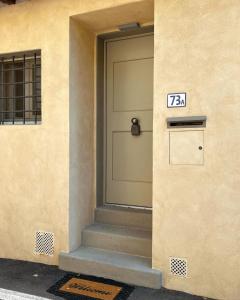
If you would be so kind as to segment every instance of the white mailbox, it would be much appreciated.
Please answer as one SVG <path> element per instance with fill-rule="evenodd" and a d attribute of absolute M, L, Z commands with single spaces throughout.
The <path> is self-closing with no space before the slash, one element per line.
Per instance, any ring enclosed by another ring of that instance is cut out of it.
<path fill-rule="evenodd" d="M 169 163 L 172 165 L 204 165 L 204 130 L 199 128 L 206 127 L 206 116 L 195 116 L 193 117 L 187 117 L 167 118 L 167 124 L 168 128 L 173 129 L 169 133 Z"/>

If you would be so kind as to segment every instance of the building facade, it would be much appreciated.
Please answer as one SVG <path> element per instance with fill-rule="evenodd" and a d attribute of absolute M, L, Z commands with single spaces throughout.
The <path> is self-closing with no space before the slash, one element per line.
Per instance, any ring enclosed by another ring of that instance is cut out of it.
<path fill-rule="evenodd" d="M 58 265 L 65 270 L 83 272 L 156 288 L 164 287 L 218 299 L 236 300 L 240 298 L 240 186 L 239 182 L 240 152 L 239 128 L 240 124 L 239 84 L 240 72 L 240 5 L 238 0 L 167 0 L 89 0 L 25 0 L 12 5 L 0 4 L 0 81 L 1 115 L 0 138 L 1 185 L 0 236 L 0 257 Z M 131 274 L 124 278 L 124 270 Z"/>

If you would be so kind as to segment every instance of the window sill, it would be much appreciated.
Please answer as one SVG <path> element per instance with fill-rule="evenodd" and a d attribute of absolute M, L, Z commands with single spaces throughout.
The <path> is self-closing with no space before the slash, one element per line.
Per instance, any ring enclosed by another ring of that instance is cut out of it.
<path fill-rule="evenodd" d="M 36 121 L 25 121 L 25 123 L 16 121 L 14 123 L 9 121 L 10 122 L 5 121 L 5 122 L 0 124 L 0 126 L 9 125 L 24 125 L 22 126 L 27 125 L 41 125 L 42 122 L 40 121 L 34 122 Z"/>

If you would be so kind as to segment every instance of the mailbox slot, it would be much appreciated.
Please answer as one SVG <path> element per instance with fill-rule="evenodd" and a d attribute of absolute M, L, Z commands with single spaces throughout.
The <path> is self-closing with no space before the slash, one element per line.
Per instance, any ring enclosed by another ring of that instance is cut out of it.
<path fill-rule="evenodd" d="M 207 117 L 205 116 L 194 116 L 190 117 L 177 117 L 167 118 L 167 127 L 170 128 L 197 128 L 206 127 L 206 123 Z"/>

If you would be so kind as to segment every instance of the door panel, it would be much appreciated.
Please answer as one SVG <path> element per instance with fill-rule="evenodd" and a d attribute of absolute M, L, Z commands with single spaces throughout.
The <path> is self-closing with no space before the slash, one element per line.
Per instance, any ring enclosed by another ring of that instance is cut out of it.
<path fill-rule="evenodd" d="M 151 207 L 152 203 L 152 118 L 153 96 L 153 35 L 146 35 L 117 41 L 107 42 L 106 91 L 106 101 L 107 105 L 106 116 L 106 136 L 107 140 L 106 151 L 106 203 Z M 131 120 L 133 117 L 138 119 L 141 127 L 141 133 L 138 137 L 131 134 Z"/>
<path fill-rule="evenodd" d="M 153 100 L 153 90 L 152 86 L 153 82 L 153 60 L 151 57 L 146 59 L 141 59 L 114 63 L 114 84 L 113 98 L 114 104 L 114 111 L 127 111 L 148 110 L 152 110 Z M 144 81 L 144 85 L 142 84 Z"/>
<path fill-rule="evenodd" d="M 127 181 L 146 182 L 152 182 L 152 132 L 143 132 L 141 138 L 134 137 L 127 132 L 114 132 L 113 135 L 113 174 L 113 180 Z"/>

